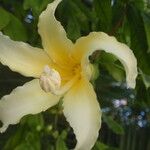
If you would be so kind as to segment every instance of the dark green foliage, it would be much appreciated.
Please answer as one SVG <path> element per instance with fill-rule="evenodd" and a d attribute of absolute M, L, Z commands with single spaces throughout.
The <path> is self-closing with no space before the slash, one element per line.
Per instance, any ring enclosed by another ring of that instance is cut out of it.
<path fill-rule="evenodd" d="M 37 16 L 38 18 L 38 16 L 45 7 L 46 9 L 47 4 L 53 1 L 51 0 L 35 0 L 37 1 L 33 0 L 24 0 L 23 4 L 23 8 L 26 10 L 31 9 L 33 10 L 33 14 Z"/>
<path fill-rule="evenodd" d="M 107 116 L 103 115 L 103 120 L 114 133 L 122 135 L 123 133 L 124 135 L 124 130 L 122 126 L 114 120 L 111 116 Z"/>
<path fill-rule="evenodd" d="M 7 26 L 10 21 L 10 17 L 8 13 L 2 8 L 0 8 L 1 19 L 0 20 L 0 30 L 1 30 L 6 26 Z"/>
<path fill-rule="evenodd" d="M 99 102 L 104 114 L 102 118 L 103 122 L 98 140 L 93 150 L 150 150 L 150 64 L 150 0 L 93 0 L 92 2 L 89 0 L 63 0 L 61 4 L 58 7 L 55 15 L 64 27 L 67 33 L 67 36 L 74 42 L 82 36 L 88 35 L 92 31 L 102 31 L 114 36 L 120 41 L 127 44 L 133 51 L 138 61 L 138 68 L 139 74 L 137 80 L 137 85 L 135 90 L 126 88 L 124 68 L 117 59 L 113 55 L 102 52 L 95 52 L 90 58 L 90 60 L 98 71 L 96 74 L 97 79 L 91 81 L 95 87 Z M 61 103 L 46 112 L 37 115 L 24 117 L 19 125 L 10 126 L 8 130 L 4 134 L 0 134 L 0 150 L 64 150 L 71 149 L 76 145 L 76 140 L 72 130 L 62 114 L 62 108 Z M 52 0 L 0 0 L 0 30 L 14 40 L 27 42 L 33 46 L 42 47 L 41 40 L 37 30 L 38 18 L 40 14 Z M 23 84 L 31 79 L 10 71 L 7 67 L 0 65 L 0 96 L 8 94 L 16 87 Z M 128 104 L 116 107 L 115 102 L 118 100 L 125 100 Z"/>
<path fill-rule="evenodd" d="M 96 29 L 94 30 L 99 30 L 97 31 L 101 30 L 108 33 L 111 30 L 112 14 L 111 0 L 94 0 L 93 6 L 93 10 L 96 15 L 95 18 L 96 18 L 95 22 L 96 20 Z"/>
<path fill-rule="evenodd" d="M 150 57 L 150 53 L 148 53 L 148 47 L 146 34 L 142 17 L 140 11 L 133 6 L 135 5 L 130 4 L 128 5 L 127 6 L 127 17 L 129 22 L 131 37 L 131 47 L 135 53 L 138 60 L 139 67 L 146 73 L 150 74 L 150 63 L 149 59 Z M 141 57 L 142 56 L 144 57 Z"/>

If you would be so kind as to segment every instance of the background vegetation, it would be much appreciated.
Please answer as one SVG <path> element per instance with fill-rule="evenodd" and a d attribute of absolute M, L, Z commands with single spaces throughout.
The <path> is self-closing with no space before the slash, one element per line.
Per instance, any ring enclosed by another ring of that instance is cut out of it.
<path fill-rule="evenodd" d="M 93 150 L 150 150 L 150 68 L 150 0 L 64 0 L 59 6 L 56 13 L 57 18 L 63 25 L 69 38 L 74 41 L 81 36 L 86 35 L 92 31 L 102 31 L 114 36 L 120 41 L 126 43 L 133 50 L 138 62 L 138 72 L 137 85 L 135 90 L 130 89 L 126 89 L 124 69 L 115 57 L 102 51 L 94 53 L 90 58 L 91 62 L 99 69 L 99 77 L 93 82 L 103 113 L 103 121 L 98 140 Z M 30 115 L 22 119 L 20 124 L 11 126 L 9 128 L 4 134 L 0 134 L 0 150 L 65 150 L 73 148 L 76 143 L 75 137 L 71 129 L 63 116 L 61 104 L 58 105 L 47 111 L 41 114 L 32 116 Z M 10 36 L 13 40 L 17 40 L 27 42 L 34 46 L 41 47 L 41 40 L 37 32 L 37 25 L 39 14 L 45 9 L 47 4 L 53 0 L 0 0 L 0 30 L 5 34 Z M 9 70 L 6 66 L 0 65 L 0 96 L 10 93 L 12 89 L 32 79 L 22 76 Z"/>

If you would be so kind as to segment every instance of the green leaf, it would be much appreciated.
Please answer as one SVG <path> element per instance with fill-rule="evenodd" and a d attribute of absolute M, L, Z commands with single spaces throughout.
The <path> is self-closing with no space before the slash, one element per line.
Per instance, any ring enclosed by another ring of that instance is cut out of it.
<path fill-rule="evenodd" d="M 77 0 L 73 0 L 71 1 L 69 0 L 68 2 L 67 5 L 68 8 L 68 4 L 69 2 L 69 5 L 70 9 L 69 9 L 72 15 L 70 16 L 69 14 L 69 19 L 73 18 L 72 17 L 76 19 L 76 21 L 80 27 L 81 32 L 83 32 L 83 33 L 88 31 L 89 30 L 89 26 L 88 22 L 91 18 L 92 17 L 90 13 L 89 14 L 90 10 L 85 7 L 84 8 L 85 4 L 84 6 L 81 1 Z"/>
<path fill-rule="evenodd" d="M 4 28 L 3 27 L 4 34 L 5 34 L 9 36 L 14 40 L 25 41 L 27 41 L 27 34 L 26 29 L 20 20 L 16 17 L 10 13 L 9 12 L 10 20 L 10 21 L 8 25 Z"/>
<path fill-rule="evenodd" d="M 99 61 L 103 63 L 114 63 L 117 59 L 113 54 L 107 53 L 103 51 L 102 52 L 101 50 L 100 55 Z"/>
<path fill-rule="evenodd" d="M 145 5 L 144 3 L 146 3 L 145 0 L 132 0 L 131 2 L 134 6 L 135 7 L 141 11 L 144 11 Z"/>
<path fill-rule="evenodd" d="M 67 133 L 64 129 L 58 137 L 57 136 L 56 146 L 56 150 L 68 150 L 66 144 L 65 145 L 65 140 L 67 136 Z"/>
<path fill-rule="evenodd" d="M 103 115 L 103 119 L 104 121 L 113 132 L 117 134 L 122 135 L 124 134 L 124 128 L 110 116 L 107 116 Z"/>
<path fill-rule="evenodd" d="M 104 64 L 108 71 L 111 76 L 116 80 L 120 82 L 122 82 L 125 78 L 125 73 L 122 67 L 114 63 L 107 63 L 105 64 Z"/>
<path fill-rule="evenodd" d="M 148 53 L 150 53 L 150 13 L 148 14 L 149 13 L 144 13 L 142 14 L 145 28 L 147 38 L 148 46 Z"/>
<path fill-rule="evenodd" d="M 25 116 L 23 121 L 22 119 L 22 123 L 28 125 L 31 129 L 39 131 L 44 128 L 44 122 L 42 114 L 38 114 L 36 115 L 31 115 L 26 117 Z"/>
<path fill-rule="evenodd" d="M 113 147 L 112 147 L 101 142 L 97 141 L 95 145 L 92 150 L 119 150 L 117 148 Z"/>
<path fill-rule="evenodd" d="M 67 136 L 67 132 L 64 130 L 62 131 L 60 137 L 61 135 L 61 138 L 65 140 Z"/>
<path fill-rule="evenodd" d="M 16 150 L 40 150 L 41 148 L 40 144 L 40 140 L 39 136 L 35 133 L 31 132 L 33 133 L 30 132 L 26 132 L 24 135 L 24 139 L 21 139 L 23 140 L 19 143 L 18 141 L 18 145 L 13 149 Z"/>
<path fill-rule="evenodd" d="M 33 148 L 30 150 L 40 150 L 41 148 L 40 140 L 40 136 L 35 132 L 28 132 L 26 136 L 25 141 L 23 141 L 23 143 L 25 142 L 30 146 L 28 147 Z"/>
<path fill-rule="evenodd" d="M 144 84 L 147 89 L 150 87 L 150 76 L 143 73 L 141 69 L 139 70 L 143 80 Z"/>
<path fill-rule="evenodd" d="M 17 146 L 19 142 L 21 142 L 22 137 L 23 133 L 23 127 L 22 129 L 18 129 L 15 133 L 16 134 L 14 134 L 11 136 L 10 136 L 3 149 L 4 150 L 8 150 L 13 149 Z"/>
<path fill-rule="evenodd" d="M 133 5 L 129 4 L 128 6 L 127 4 L 127 18 L 129 23 L 131 35 L 131 48 L 134 52 L 138 61 L 138 64 L 141 69 L 147 74 L 150 74 L 150 53 L 147 52 L 148 47 L 146 35 L 144 25 L 143 19 L 139 10 Z"/>
<path fill-rule="evenodd" d="M 1 30 L 6 26 L 7 26 L 10 20 L 10 17 L 8 13 L 7 14 L 7 10 L 6 12 L 3 8 L 0 8 L 0 30 Z"/>
<path fill-rule="evenodd" d="M 56 150 L 68 150 L 64 141 L 61 137 L 58 137 L 57 141 L 56 142 Z"/>
<path fill-rule="evenodd" d="M 122 27 L 123 24 L 125 19 L 125 14 L 126 10 L 125 9 L 125 5 L 123 1 L 118 1 L 120 0 L 116 1 L 115 1 L 112 7 L 112 27 L 110 32 L 109 33 L 109 34 L 114 35 L 116 35 L 121 27 Z M 122 33 L 121 35 L 123 35 Z"/>
<path fill-rule="evenodd" d="M 79 15 L 84 17 L 84 20 L 86 16 L 86 20 L 87 19 L 91 21 L 96 21 L 93 19 L 95 19 L 93 14 L 90 8 L 86 7 L 86 5 L 80 0 L 72 0 L 72 1 L 76 6 L 79 10 L 80 11 Z"/>
<path fill-rule="evenodd" d="M 109 32 L 111 27 L 112 15 L 112 13 L 111 0 L 94 0 L 93 7 L 96 14 L 97 21 L 96 30 L 101 30 L 105 32 Z"/>
<path fill-rule="evenodd" d="M 80 31 L 80 27 L 76 19 L 76 18 L 73 17 L 69 19 L 68 22 L 67 27 L 67 31 L 68 37 L 74 41 L 76 40 L 74 39 L 77 39 L 81 36 Z"/>
<path fill-rule="evenodd" d="M 105 144 L 98 141 L 97 141 L 93 149 L 94 150 L 107 150 L 109 146 Z"/>
<path fill-rule="evenodd" d="M 33 148 L 29 147 L 29 145 L 25 143 L 21 143 L 21 144 L 17 146 L 14 150 L 35 150 Z"/>
<path fill-rule="evenodd" d="M 56 13 L 56 18 L 58 15 L 58 19 L 62 24 L 66 30 L 67 34 L 70 40 L 71 39 L 74 43 L 81 35 L 81 33 L 87 35 L 89 32 L 89 21 L 92 17 L 92 16 L 90 13 L 86 14 L 86 12 L 88 9 L 88 8 L 82 6 L 84 6 L 81 1 L 77 0 L 78 1 L 72 0 L 64 0 L 58 7 L 58 13 Z M 86 11 L 85 10 L 84 12 L 84 8 L 86 8 Z M 90 16 L 91 15 L 91 17 L 87 17 Z M 68 14 L 69 11 L 69 16 Z"/>
<path fill-rule="evenodd" d="M 47 6 L 48 3 L 52 2 L 52 0 L 24 0 L 23 7 L 25 10 L 32 9 L 34 14 L 35 15 L 39 15 L 43 9 Z"/>
<path fill-rule="evenodd" d="M 119 81 L 123 81 L 123 80 L 125 77 L 125 73 L 123 67 L 117 64 L 116 65 L 117 58 L 113 55 L 109 53 L 106 53 L 102 51 L 100 54 L 99 63 L 107 69 L 109 73 L 115 80 Z"/>

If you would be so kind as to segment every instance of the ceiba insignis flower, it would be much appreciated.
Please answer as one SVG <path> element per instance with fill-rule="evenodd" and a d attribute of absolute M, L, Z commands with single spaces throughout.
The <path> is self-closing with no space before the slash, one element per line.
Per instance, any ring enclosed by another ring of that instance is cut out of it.
<path fill-rule="evenodd" d="M 79 38 L 74 45 L 67 37 L 65 31 L 59 22 L 55 18 L 54 14 L 57 6 L 62 0 L 55 0 L 53 3 L 49 4 L 46 10 L 42 12 L 39 18 L 38 31 L 42 40 L 43 49 L 33 47 L 25 43 L 11 40 L 10 38 L 0 33 L 0 61 L 3 65 L 7 65 L 12 70 L 21 73 L 22 75 L 36 78 L 31 81 L 13 90 L 11 94 L 3 97 L 0 101 L 0 119 L 4 125 L 0 128 L 0 132 L 4 132 L 10 124 L 16 124 L 24 116 L 28 114 L 36 114 L 46 110 L 58 103 L 60 98 L 64 95 L 63 102 L 63 110 L 64 114 L 74 131 L 77 140 L 77 144 L 74 150 L 90 150 L 96 141 L 101 124 L 101 111 L 94 89 L 89 81 L 92 75 L 93 70 L 88 58 L 96 50 L 105 50 L 106 52 L 114 54 L 124 66 L 126 73 L 126 79 L 128 87 L 135 88 L 135 81 L 137 74 L 137 62 L 132 51 L 124 44 L 120 43 L 114 38 L 102 32 L 91 32 L 88 36 Z"/>

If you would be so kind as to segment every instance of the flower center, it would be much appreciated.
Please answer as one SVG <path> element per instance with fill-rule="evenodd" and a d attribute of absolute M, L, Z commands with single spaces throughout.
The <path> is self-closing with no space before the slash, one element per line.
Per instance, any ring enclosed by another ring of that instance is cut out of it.
<path fill-rule="evenodd" d="M 56 91 L 59 90 L 59 89 L 61 85 L 61 79 L 60 75 L 55 69 L 51 69 L 47 64 L 44 68 L 44 69 L 40 77 L 40 78 L 39 82 L 42 89 L 46 92 L 52 92 L 50 93 L 55 94 Z"/>
<path fill-rule="evenodd" d="M 72 70 L 73 74 L 73 76 L 77 75 L 81 76 L 79 75 L 84 76 L 85 76 L 90 80 L 92 78 L 94 69 L 93 66 L 94 65 L 88 64 L 84 66 L 79 65 L 81 64 L 77 64 L 75 65 L 74 65 Z"/>
<path fill-rule="evenodd" d="M 74 75 L 79 74 L 81 72 L 81 68 L 80 64 L 76 64 L 73 68 L 72 70 L 73 74 Z"/>

